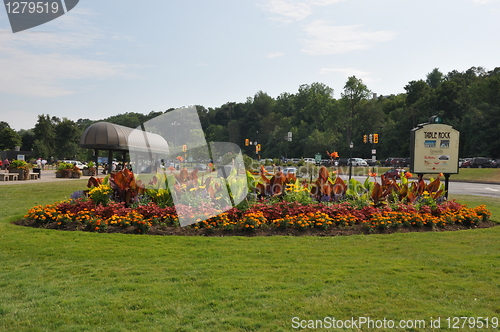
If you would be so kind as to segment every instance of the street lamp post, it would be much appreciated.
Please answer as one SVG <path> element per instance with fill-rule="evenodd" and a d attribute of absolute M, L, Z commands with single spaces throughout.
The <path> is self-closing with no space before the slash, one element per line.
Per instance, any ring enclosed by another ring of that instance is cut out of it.
<path fill-rule="evenodd" d="M 350 151 L 349 168 L 349 181 L 351 180 L 352 174 L 352 154 L 353 146 L 353 142 L 351 141 L 349 145 Z"/>

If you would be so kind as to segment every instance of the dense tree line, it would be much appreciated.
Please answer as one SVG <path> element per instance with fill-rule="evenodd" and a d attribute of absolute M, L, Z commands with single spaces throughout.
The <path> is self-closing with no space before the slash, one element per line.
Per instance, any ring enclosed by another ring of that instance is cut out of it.
<path fill-rule="evenodd" d="M 264 158 L 293 157 L 313 157 L 317 152 L 326 157 L 326 151 L 338 151 L 341 156 L 348 157 L 350 141 L 354 143 L 353 154 L 357 157 L 370 158 L 372 149 L 377 149 L 377 159 L 408 156 L 410 149 L 410 130 L 420 123 L 425 123 L 433 114 L 443 118 L 444 123 L 449 124 L 461 132 L 460 157 L 483 156 L 500 159 L 500 67 L 488 72 L 482 68 L 473 67 L 464 72 L 453 71 L 443 75 L 436 67 L 423 79 L 409 82 L 404 88 L 406 93 L 396 95 L 375 97 L 366 85 L 355 76 L 349 77 L 338 99 L 333 98 L 334 90 L 323 83 L 302 84 L 296 93 L 283 93 L 274 98 L 261 90 L 242 103 L 229 102 L 217 108 L 196 107 L 207 141 L 230 142 L 238 144 L 246 154 L 255 157 L 255 146 L 245 146 L 245 139 L 261 144 L 260 156 Z M 85 128 L 95 122 L 88 119 L 81 119 L 76 122 L 47 115 L 40 115 L 34 128 L 17 132 L 11 129 L 7 123 L 0 121 L 0 151 L 20 146 L 24 150 L 33 150 L 36 157 L 61 159 L 72 158 L 91 160 L 91 151 L 83 150 L 78 147 L 79 138 Z M 154 111 L 148 114 L 134 113 L 120 114 L 101 120 L 134 128 L 164 112 Z M 379 134 L 379 144 L 363 143 L 363 135 Z M 286 141 L 287 133 L 292 132 L 292 141 Z"/>

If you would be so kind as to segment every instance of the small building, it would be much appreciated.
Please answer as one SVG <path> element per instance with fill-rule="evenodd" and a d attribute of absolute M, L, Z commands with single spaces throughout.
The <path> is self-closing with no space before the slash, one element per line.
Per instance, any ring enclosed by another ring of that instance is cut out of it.
<path fill-rule="evenodd" d="M 82 148 L 90 149 L 94 150 L 94 161 L 98 166 L 98 158 L 100 150 L 108 151 L 108 161 L 113 161 L 113 152 L 122 152 L 123 156 L 122 160 L 125 161 L 127 153 L 131 154 L 131 161 L 134 165 L 153 166 L 158 161 L 169 156 L 169 147 L 167 141 L 160 135 L 144 131 L 106 122 L 98 122 L 86 128 L 81 137 L 79 145 Z"/>

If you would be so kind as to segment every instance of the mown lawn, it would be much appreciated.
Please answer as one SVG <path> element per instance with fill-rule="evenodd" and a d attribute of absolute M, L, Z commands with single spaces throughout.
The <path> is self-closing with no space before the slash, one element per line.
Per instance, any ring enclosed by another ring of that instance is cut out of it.
<path fill-rule="evenodd" d="M 74 190 L 83 189 L 84 180 L 50 184 L 8 185 L 0 187 L 0 311 L 0 331 L 293 331 L 292 319 L 314 320 L 332 317 L 339 319 L 366 317 L 376 320 L 428 320 L 442 317 L 441 330 L 447 330 L 442 320 L 452 317 L 500 317 L 500 227 L 467 231 L 414 233 L 339 237 L 170 237 L 57 231 L 22 227 L 10 224 L 36 203 L 43 204 L 66 198 Z M 463 196 L 458 199 L 474 204 L 475 197 Z M 490 200 L 487 205 L 498 205 L 498 201 Z"/>

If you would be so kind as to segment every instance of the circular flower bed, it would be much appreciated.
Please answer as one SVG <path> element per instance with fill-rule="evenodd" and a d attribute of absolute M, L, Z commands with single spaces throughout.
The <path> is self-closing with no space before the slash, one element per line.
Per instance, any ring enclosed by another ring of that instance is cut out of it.
<path fill-rule="evenodd" d="M 107 205 L 97 204 L 91 200 L 81 198 L 33 208 L 16 224 L 65 230 L 80 230 L 98 232 L 113 232 L 147 234 L 224 235 L 258 234 L 263 235 L 284 234 L 333 235 L 371 233 L 383 233 L 400 231 L 451 230 L 478 227 L 490 227 L 494 225 L 489 219 L 491 215 L 483 204 L 473 209 L 453 201 L 446 201 L 432 209 L 428 206 L 423 206 L 418 209 L 414 206 L 403 204 L 396 204 L 379 208 L 371 206 L 357 207 L 349 202 L 345 202 L 326 205 L 322 203 L 303 205 L 296 202 L 262 203 L 255 204 L 245 210 L 233 208 L 216 216 L 185 227 L 179 227 L 178 217 L 175 208 L 171 207 L 162 208 L 151 202 L 146 205 L 140 205 L 134 208 L 126 207 L 124 203 L 111 202 Z"/>
<path fill-rule="evenodd" d="M 230 207 L 227 201 L 221 200 L 218 192 L 223 187 L 212 179 L 198 180 L 196 170 L 190 174 L 183 169 L 180 174 L 165 175 L 152 178 L 147 187 L 134 174 L 127 170 L 112 174 L 104 180 L 93 178 L 89 180 L 89 190 L 72 193 L 70 200 L 32 208 L 17 224 L 22 225 L 67 230 L 80 230 L 96 232 L 114 232 L 144 234 L 213 235 L 276 235 L 280 234 L 301 235 L 339 235 L 439 230 L 449 230 L 495 226 L 490 220 L 491 214 L 484 205 L 470 208 L 457 202 L 444 200 L 442 186 L 437 178 L 427 185 L 422 180 L 409 184 L 405 177 L 400 183 L 382 178 L 381 184 L 368 181 L 362 184 L 352 179 L 347 186 L 339 177 L 331 178 L 326 168 L 320 168 L 319 178 L 314 184 L 300 183 L 293 174 L 286 176 L 278 172 L 270 179 L 262 173 L 259 181 L 248 174 L 249 191 L 253 198 L 245 200 L 236 207 Z M 190 218 L 194 223 L 181 228 L 179 219 Z M 188 196 L 187 204 L 173 204 L 174 197 L 178 200 Z M 168 183 L 174 183 L 173 190 L 168 189 Z"/>

